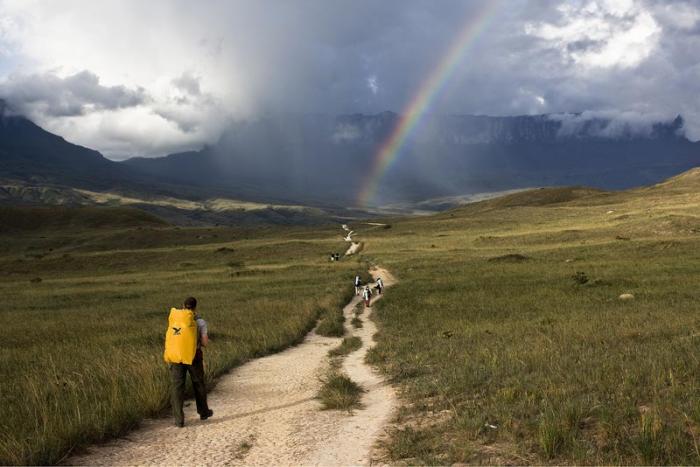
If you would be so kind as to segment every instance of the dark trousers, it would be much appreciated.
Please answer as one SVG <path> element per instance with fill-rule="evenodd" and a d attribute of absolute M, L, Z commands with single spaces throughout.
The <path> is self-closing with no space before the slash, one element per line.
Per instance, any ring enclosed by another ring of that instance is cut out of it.
<path fill-rule="evenodd" d="M 197 411 L 200 415 L 207 414 L 208 408 L 204 376 L 203 359 L 201 351 L 198 350 L 194 360 L 191 365 L 183 364 L 170 364 L 171 380 L 171 403 L 176 423 L 180 423 L 184 422 L 184 417 L 183 408 L 187 373 L 190 374 L 196 402 Z"/>

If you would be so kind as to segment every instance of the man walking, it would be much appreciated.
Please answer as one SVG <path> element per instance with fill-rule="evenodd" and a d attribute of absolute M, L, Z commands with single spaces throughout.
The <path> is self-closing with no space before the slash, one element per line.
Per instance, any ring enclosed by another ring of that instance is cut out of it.
<path fill-rule="evenodd" d="M 384 287 L 383 281 L 382 281 L 381 277 L 377 277 L 376 282 L 376 287 L 379 295 L 381 295 Z"/>
<path fill-rule="evenodd" d="M 362 295 L 365 305 L 366 308 L 371 306 L 370 305 L 371 297 L 372 293 L 370 288 L 369 286 L 365 286 L 364 291 L 363 289 Z"/>
<path fill-rule="evenodd" d="M 175 308 L 170 309 L 169 326 L 167 330 L 164 357 L 165 361 L 169 363 L 171 376 L 171 403 L 176 426 L 184 428 L 184 415 L 183 410 L 185 386 L 187 373 L 190 374 L 195 397 L 197 410 L 201 420 L 205 420 L 213 415 L 213 411 L 208 408 L 204 374 L 202 347 L 206 347 L 209 343 L 207 322 L 196 314 L 197 300 L 193 297 L 188 297 L 184 303 L 184 309 L 180 310 Z"/>
<path fill-rule="evenodd" d="M 361 287 L 361 279 L 359 275 L 356 275 L 354 280 L 355 292 L 356 295 L 360 295 Z"/>

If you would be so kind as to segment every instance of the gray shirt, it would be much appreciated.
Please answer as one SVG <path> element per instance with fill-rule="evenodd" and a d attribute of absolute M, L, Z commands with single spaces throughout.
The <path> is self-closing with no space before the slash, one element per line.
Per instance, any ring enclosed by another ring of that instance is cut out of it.
<path fill-rule="evenodd" d="M 197 348 L 200 349 L 201 347 L 201 341 L 203 337 L 208 336 L 208 327 L 206 321 L 202 318 L 197 316 L 196 321 L 198 331 Z"/>

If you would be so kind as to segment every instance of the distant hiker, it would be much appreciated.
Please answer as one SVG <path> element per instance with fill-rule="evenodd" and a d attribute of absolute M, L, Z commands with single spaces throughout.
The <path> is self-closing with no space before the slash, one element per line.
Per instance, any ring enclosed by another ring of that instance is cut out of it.
<path fill-rule="evenodd" d="M 383 281 L 382 281 L 381 277 L 378 277 L 376 280 L 376 288 L 378 292 L 379 295 L 381 295 L 384 287 Z"/>
<path fill-rule="evenodd" d="M 340 253 L 335 253 L 335 261 L 340 261 Z"/>
<path fill-rule="evenodd" d="M 372 294 L 371 290 L 369 286 L 365 286 L 364 291 L 363 289 L 362 295 L 365 305 L 365 307 L 370 307 L 371 296 Z"/>
<path fill-rule="evenodd" d="M 331 253 L 330 256 L 330 261 L 332 262 L 336 260 L 335 255 L 336 254 Z"/>
<path fill-rule="evenodd" d="M 169 318 L 169 325 L 166 333 L 164 359 L 169 364 L 171 376 L 171 403 L 176 426 L 184 427 L 184 416 L 183 409 L 186 375 L 190 374 L 196 402 L 197 411 L 200 415 L 200 419 L 205 420 L 213 415 L 213 411 L 208 408 L 204 374 L 202 347 L 206 347 L 209 343 L 207 322 L 196 314 L 197 300 L 193 297 L 188 297 L 184 303 L 184 309 L 171 308 Z"/>
<path fill-rule="evenodd" d="M 361 289 L 361 280 L 359 275 L 356 275 L 354 280 L 355 292 L 356 295 L 360 295 Z"/>

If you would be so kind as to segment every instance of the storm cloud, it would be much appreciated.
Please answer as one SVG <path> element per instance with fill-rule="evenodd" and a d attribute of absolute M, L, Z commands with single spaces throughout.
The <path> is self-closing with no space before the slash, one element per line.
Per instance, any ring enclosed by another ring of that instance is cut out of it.
<path fill-rule="evenodd" d="M 137 106 L 146 103 L 146 94 L 142 88 L 129 89 L 124 86 L 104 86 L 100 84 L 98 76 L 88 71 L 84 71 L 62 78 L 50 73 L 25 75 L 19 74 L 11 74 L 4 82 L 0 83 L 0 96 L 4 96 L 12 108 L 19 112 L 32 113 L 39 112 L 49 117 L 63 117 L 83 115 L 88 112 L 118 109 Z"/>
<path fill-rule="evenodd" d="M 116 158 L 131 155 L 160 155 L 170 151 L 195 148 L 215 141 L 231 119 L 248 119 L 267 114 L 289 112 L 339 114 L 402 111 L 465 27 L 479 30 L 429 110 L 434 113 L 505 115 L 545 113 L 618 116 L 636 128 L 645 128 L 648 121 L 684 115 L 687 136 L 700 139 L 700 3 L 686 0 L 443 0 L 436 2 L 421 0 L 311 0 L 165 1 L 107 0 L 99 2 L 68 0 L 49 2 L 26 0 L 0 0 L 0 95 L 24 107 L 41 124 L 77 142 L 95 147 Z M 486 2 L 496 3 L 492 14 L 482 15 Z M 337 138 L 353 138 L 352 132 L 343 131 Z"/>

